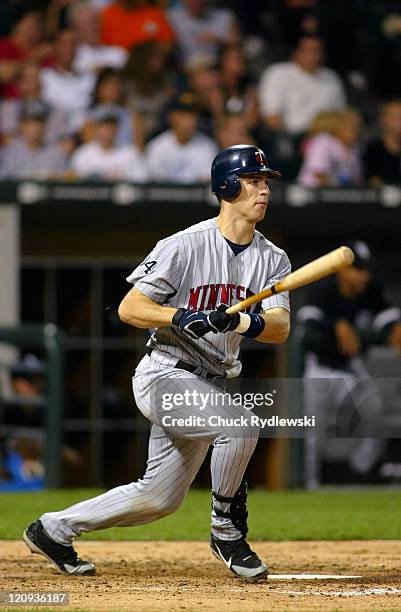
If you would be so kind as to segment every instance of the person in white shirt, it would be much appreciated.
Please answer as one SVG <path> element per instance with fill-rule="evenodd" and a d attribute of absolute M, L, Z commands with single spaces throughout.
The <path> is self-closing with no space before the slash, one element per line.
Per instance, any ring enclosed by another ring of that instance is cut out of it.
<path fill-rule="evenodd" d="M 293 54 L 291 61 L 273 64 L 266 69 L 261 78 L 259 89 L 259 96 L 261 113 L 269 130 L 276 131 L 285 131 L 294 136 L 304 133 L 312 120 L 319 112 L 329 110 L 341 110 L 345 107 L 346 101 L 344 90 L 340 78 L 331 70 L 322 66 L 323 58 L 323 45 L 320 37 L 307 35 L 300 38 Z"/>
<path fill-rule="evenodd" d="M 99 105 L 93 109 L 92 116 L 94 124 L 94 132 L 93 139 L 76 150 L 71 159 L 71 168 L 74 175 L 78 178 L 101 180 L 115 180 L 124 179 L 136 182 L 145 182 L 147 178 L 146 164 L 138 148 L 132 144 L 117 146 L 115 142 L 118 128 L 118 113 L 113 105 Z"/>
<path fill-rule="evenodd" d="M 77 36 L 78 41 L 78 45 L 73 67 L 76 72 L 81 73 L 86 73 L 96 72 L 105 67 L 120 69 L 124 66 L 127 60 L 128 54 L 126 50 L 116 46 L 104 45 L 100 44 L 100 27 L 99 10 L 87 2 L 80 0 L 71 5 L 69 11 L 69 21 Z"/>
<path fill-rule="evenodd" d="M 145 151 L 150 179 L 157 182 L 186 183 L 205 182 L 210 180 L 210 165 L 217 152 L 217 147 L 214 141 L 197 130 L 199 114 L 195 96 L 190 92 L 184 92 L 168 105 L 167 117 L 170 128 L 153 139 L 148 144 Z"/>
<path fill-rule="evenodd" d="M 42 99 L 53 108 L 68 112 L 70 119 L 70 130 L 78 129 L 82 123 L 82 119 L 86 109 L 89 105 L 93 88 L 95 83 L 95 75 L 88 73 L 77 74 L 73 68 L 76 56 L 77 40 L 75 32 L 70 29 L 64 29 L 58 35 L 54 47 L 55 62 L 53 67 L 42 68 L 40 76 L 42 87 Z"/>

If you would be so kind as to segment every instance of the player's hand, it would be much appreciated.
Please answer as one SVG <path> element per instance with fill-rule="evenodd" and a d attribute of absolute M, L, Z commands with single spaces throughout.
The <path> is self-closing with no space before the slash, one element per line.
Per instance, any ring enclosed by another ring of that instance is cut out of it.
<path fill-rule="evenodd" d="M 342 319 L 336 322 L 335 329 L 336 337 L 339 350 L 344 356 L 349 357 L 353 356 L 359 352 L 361 348 L 360 341 L 356 332 L 353 326 L 346 319 Z"/>
<path fill-rule="evenodd" d="M 239 313 L 231 314 L 227 314 L 225 311 L 227 310 L 228 306 L 224 304 L 220 304 L 217 308 L 217 310 L 212 311 L 207 317 L 208 322 L 213 333 L 225 333 L 229 331 L 234 331 L 238 326 L 240 322 L 240 317 Z"/>
<path fill-rule="evenodd" d="M 176 326 L 191 337 L 196 340 L 201 338 L 211 330 L 207 316 L 203 311 L 195 311 L 181 308 L 173 315 L 172 324 Z"/>
<path fill-rule="evenodd" d="M 401 352 L 401 322 L 396 322 L 398 323 L 393 324 L 388 339 L 388 344 L 394 348 L 399 352 Z"/>

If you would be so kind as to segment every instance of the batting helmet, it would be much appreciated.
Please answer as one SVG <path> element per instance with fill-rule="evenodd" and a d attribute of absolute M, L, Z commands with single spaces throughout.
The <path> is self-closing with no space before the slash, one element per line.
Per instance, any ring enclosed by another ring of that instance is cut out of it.
<path fill-rule="evenodd" d="M 230 202 L 237 198 L 241 191 L 240 176 L 245 176 L 257 174 L 263 174 L 268 178 L 276 178 L 281 176 L 280 173 L 269 168 L 265 153 L 258 147 L 251 145 L 237 145 L 226 148 L 217 154 L 212 163 L 211 173 L 212 191 L 219 200 L 223 199 Z"/>

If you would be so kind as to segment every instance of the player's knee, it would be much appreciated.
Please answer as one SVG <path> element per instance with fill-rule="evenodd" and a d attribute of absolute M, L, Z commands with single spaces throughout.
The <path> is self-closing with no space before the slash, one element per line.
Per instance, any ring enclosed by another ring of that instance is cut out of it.
<path fill-rule="evenodd" d="M 215 440 L 214 444 L 215 446 L 224 445 L 229 445 L 236 449 L 236 452 L 241 452 L 247 454 L 253 452 L 260 434 L 260 427 L 256 422 L 253 424 L 249 424 L 229 429 L 221 433 L 221 435 Z"/>
<path fill-rule="evenodd" d="M 161 499 L 155 498 L 151 500 L 149 505 L 150 507 L 149 509 L 151 513 L 159 518 L 166 516 L 175 512 L 182 502 L 182 498 L 179 499 L 166 497 L 168 498 Z"/>

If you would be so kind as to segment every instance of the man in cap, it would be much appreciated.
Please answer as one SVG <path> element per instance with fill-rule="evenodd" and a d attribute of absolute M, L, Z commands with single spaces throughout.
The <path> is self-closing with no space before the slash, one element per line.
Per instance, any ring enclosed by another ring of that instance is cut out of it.
<path fill-rule="evenodd" d="M 146 151 L 150 179 L 160 182 L 183 183 L 205 182 L 210 180 L 210 168 L 213 158 L 217 152 L 217 147 L 214 141 L 202 133 L 198 129 L 199 110 L 197 100 L 193 93 L 188 91 L 182 93 L 167 106 L 167 117 L 169 129 L 159 135 L 149 142 Z"/>
<path fill-rule="evenodd" d="M 46 121 L 48 116 L 49 108 L 43 103 L 37 100 L 32 100 L 22 104 L 19 125 L 20 136 L 4 147 L 1 153 L 1 173 L 3 177 L 12 178 L 49 178 L 62 175 L 66 170 L 66 159 L 60 147 L 56 145 L 50 146 L 45 144 Z"/>
<path fill-rule="evenodd" d="M 297 321 L 304 325 L 304 347 L 305 353 L 304 388 L 305 412 L 311 416 L 316 416 L 317 430 L 309 434 L 305 441 L 304 472 L 305 486 L 310 489 L 316 489 L 321 483 L 321 462 L 328 426 L 339 426 L 335 422 L 341 412 L 347 415 L 348 430 L 343 435 L 354 437 L 350 453 L 350 465 L 354 475 L 365 476 L 376 466 L 383 449 L 383 441 L 372 437 L 382 410 L 382 399 L 378 387 L 366 368 L 363 357 L 365 349 L 373 342 L 384 341 L 401 352 L 401 309 L 388 304 L 379 285 L 372 279 L 372 257 L 368 245 L 362 241 L 357 241 L 350 245 L 355 253 L 354 265 L 340 270 L 337 274 L 312 285 L 308 303 L 298 311 Z"/>
<path fill-rule="evenodd" d="M 146 180 L 147 174 L 144 160 L 140 152 L 133 143 L 119 146 L 115 144 L 120 110 L 117 106 L 110 104 L 100 104 L 95 106 L 91 114 L 91 118 L 94 124 L 94 132 L 92 140 L 78 148 L 72 157 L 71 164 L 72 170 L 76 177 L 80 178 L 109 180 L 126 179 L 141 182 Z"/>

